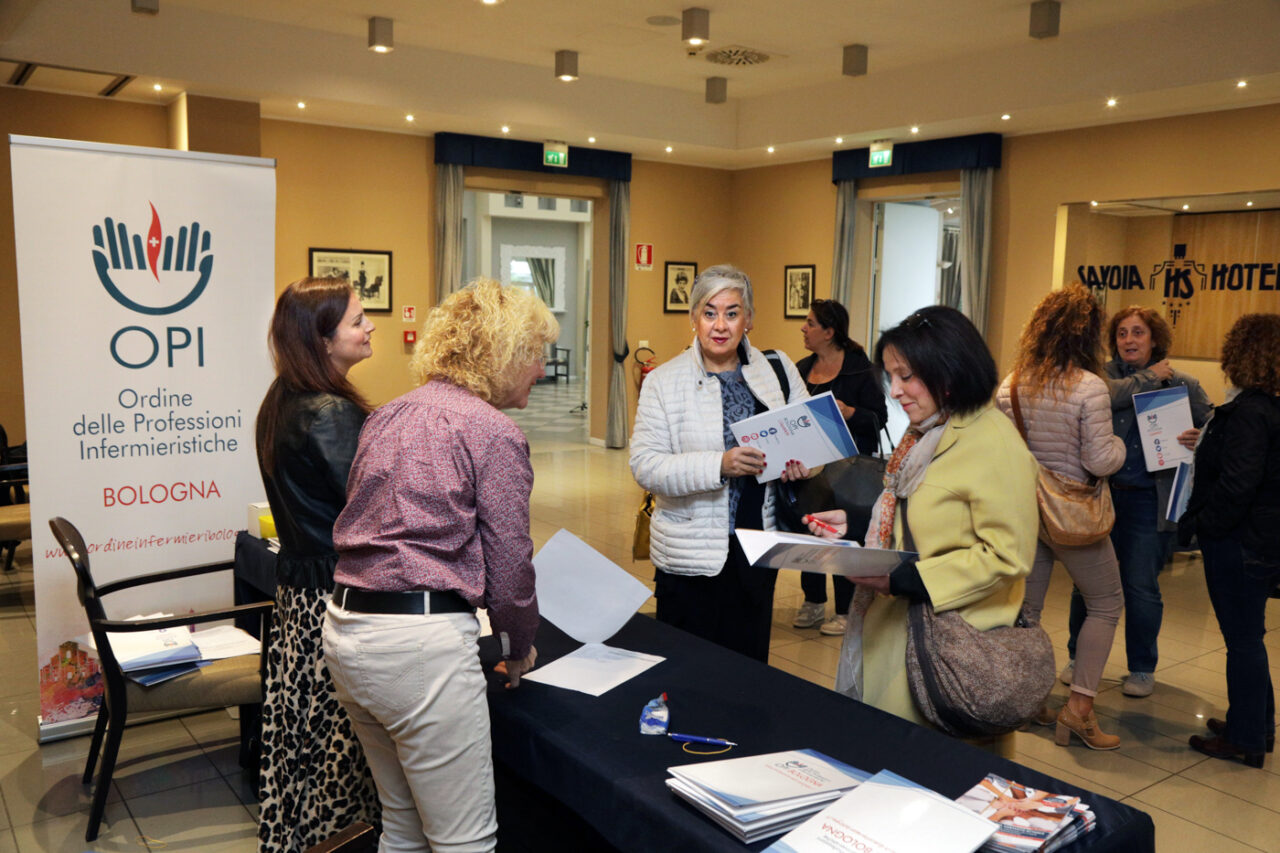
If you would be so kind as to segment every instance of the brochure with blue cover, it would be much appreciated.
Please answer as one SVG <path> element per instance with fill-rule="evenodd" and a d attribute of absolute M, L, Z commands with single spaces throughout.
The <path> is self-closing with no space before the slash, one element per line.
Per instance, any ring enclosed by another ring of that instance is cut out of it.
<path fill-rule="evenodd" d="M 1187 386 L 1175 385 L 1133 395 L 1136 423 L 1142 444 L 1147 472 L 1153 472 L 1173 469 L 1181 461 L 1191 461 L 1194 453 L 1178 443 L 1177 438 L 1181 433 L 1194 427 Z"/>
<path fill-rule="evenodd" d="M 831 392 L 826 393 L 745 419 L 731 425 L 739 446 L 759 448 L 766 454 L 766 468 L 756 479 L 762 483 L 779 479 L 788 460 L 794 459 L 811 468 L 858 454 L 856 446 Z"/>

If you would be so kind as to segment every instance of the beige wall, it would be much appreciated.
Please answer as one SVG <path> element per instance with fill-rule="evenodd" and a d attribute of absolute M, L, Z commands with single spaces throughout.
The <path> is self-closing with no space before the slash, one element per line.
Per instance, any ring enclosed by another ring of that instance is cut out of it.
<path fill-rule="evenodd" d="M 372 403 L 381 404 L 414 387 L 407 367 L 413 346 L 403 344 L 403 330 L 417 328 L 426 311 L 434 304 L 432 256 L 434 195 L 434 144 L 431 138 L 272 120 L 262 121 L 261 156 L 277 159 L 277 198 L 275 279 L 277 295 L 291 282 L 308 274 L 308 251 L 311 247 L 392 251 L 392 312 L 369 315 L 377 327 L 373 337 L 373 357 L 353 368 L 350 378 Z M 405 305 L 416 306 L 419 323 L 402 323 L 401 308 Z"/>

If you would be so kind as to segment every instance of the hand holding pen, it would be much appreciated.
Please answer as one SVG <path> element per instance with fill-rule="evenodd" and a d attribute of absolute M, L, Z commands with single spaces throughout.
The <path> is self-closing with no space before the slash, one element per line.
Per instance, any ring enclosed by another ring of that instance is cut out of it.
<path fill-rule="evenodd" d="M 834 539 L 843 538 L 848 530 L 847 516 L 844 510 L 839 509 L 820 512 L 806 515 L 803 519 L 812 534 L 821 538 Z"/>

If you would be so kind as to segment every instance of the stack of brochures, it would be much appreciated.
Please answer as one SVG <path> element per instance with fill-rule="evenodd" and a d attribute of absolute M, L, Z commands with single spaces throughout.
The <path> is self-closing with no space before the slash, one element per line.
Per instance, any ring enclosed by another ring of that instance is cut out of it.
<path fill-rule="evenodd" d="M 991 823 L 955 802 L 890 771 L 883 769 L 854 790 L 845 794 L 766 849 L 766 853 L 922 853 L 974 853 L 995 830 Z"/>
<path fill-rule="evenodd" d="M 671 790 L 743 842 L 748 843 L 786 832 L 801 823 L 824 806 L 867 779 L 869 774 L 814 750 L 804 749 L 685 765 L 668 768 L 673 777 L 665 780 Z"/>
<path fill-rule="evenodd" d="M 959 798 L 956 802 L 973 810 L 983 817 L 998 824 L 996 832 L 981 849 L 993 853 L 1022 853 L 1027 850 L 1050 853 L 1095 828 L 1096 819 L 1090 808 L 1077 797 L 1051 794 L 1010 781 L 994 774 L 988 774 L 980 783 Z"/>
<path fill-rule="evenodd" d="M 186 625 L 172 628 L 133 632 L 110 632 L 111 647 L 126 677 L 146 687 L 172 679 L 207 665 L 215 660 L 241 655 L 259 653 L 261 643 L 243 630 L 230 626 L 220 626 L 193 633 Z M 155 613 L 131 619 L 165 618 L 173 614 Z M 85 638 L 88 649 L 97 652 L 91 634 Z"/>

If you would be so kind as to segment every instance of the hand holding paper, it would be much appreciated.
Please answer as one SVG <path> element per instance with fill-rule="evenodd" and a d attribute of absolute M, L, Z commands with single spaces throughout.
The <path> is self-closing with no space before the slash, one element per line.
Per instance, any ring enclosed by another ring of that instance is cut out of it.
<path fill-rule="evenodd" d="M 736 422 L 731 426 L 741 447 L 759 450 L 767 463 L 757 477 L 758 482 L 768 482 L 780 478 L 789 463 L 796 460 L 808 469 L 857 454 L 857 448 L 830 391 L 815 397 Z"/>

